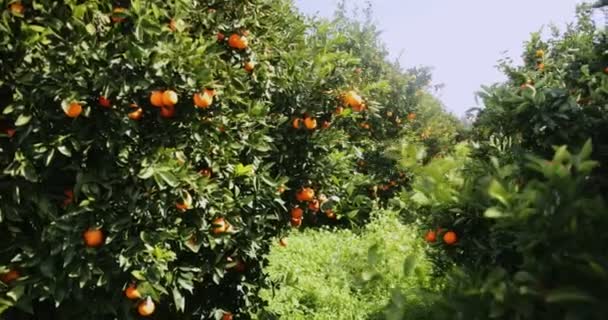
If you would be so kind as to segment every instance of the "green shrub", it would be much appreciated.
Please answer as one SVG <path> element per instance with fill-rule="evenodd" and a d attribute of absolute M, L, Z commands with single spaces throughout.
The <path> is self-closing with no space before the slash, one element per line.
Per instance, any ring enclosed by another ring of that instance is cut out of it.
<path fill-rule="evenodd" d="M 292 232 L 288 238 L 288 247 L 274 246 L 269 257 L 269 265 L 265 269 L 271 280 L 279 284 L 277 289 L 263 291 L 263 298 L 268 300 L 268 312 L 284 319 L 366 319 L 379 317 L 384 306 L 388 303 L 393 291 L 397 289 L 408 293 L 408 311 L 413 319 L 419 319 L 414 315 L 422 315 L 424 302 L 417 294 L 419 288 L 426 288 L 431 285 L 429 275 L 430 268 L 425 259 L 423 244 L 417 239 L 417 230 L 410 226 L 401 224 L 395 213 L 382 211 L 376 214 L 369 225 L 357 232 L 346 230 L 335 231 L 327 230 L 308 230 L 301 232 Z M 411 273 L 404 275 L 404 268 L 411 269 Z"/>

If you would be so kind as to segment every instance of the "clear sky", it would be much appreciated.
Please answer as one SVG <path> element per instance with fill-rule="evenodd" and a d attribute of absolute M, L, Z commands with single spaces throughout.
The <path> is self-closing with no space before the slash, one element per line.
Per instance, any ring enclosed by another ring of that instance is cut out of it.
<path fill-rule="evenodd" d="M 433 68 L 434 83 L 446 85 L 437 95 L 449 110 L 458 115 L 462 115 L 467 109 L 476 106 L 474 95 L 482 84 L 489 84 L 505 80 L 495 67 L 499 58 L 507 56 L 512 58 L 520 64 L 524 41 L 528 40 L 530 33 L 552 23 L 564 28 L 566 23 L 575 21 L 575 6 L 580 0 L 346 0 L 351 9 L 369 2 L 373 5 L 375 20 L 382 32 L 382 37 L 394 59 L 399 57 L 402 66 L 406 68 L 419 65 L 429 66 Z M 295 0 L 296 4 L 304 14 L 316 14 L 327 17 L 332 16 L 338 0 Z"/>

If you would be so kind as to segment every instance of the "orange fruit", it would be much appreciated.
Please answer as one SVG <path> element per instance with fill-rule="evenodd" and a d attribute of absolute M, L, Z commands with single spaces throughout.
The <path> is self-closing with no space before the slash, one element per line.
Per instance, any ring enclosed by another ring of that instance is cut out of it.
<path fill-rule="evenodd" d="M 342 106 L 338 106 L 340 107 L 337 107 L 334 113 L 337 115 L 341 115 L 343 113 L 344 109 Z"/>
<path fill-rule="evenodd" d="M 298 207 L 293 207 L 290 213 L 292 219 L 300 219 L 303 217 L 303 213 L 304 213 L 302 209 Z"/>
<path fill-rule="evenodd" d="M 408 121 L 414 121 L 416 118 L 417 117 L 415 113 L 409 113 L 407 116 Z"/>
<path fill-rule="evenodd" d="M 320 204 L 319 200 L 313 199 L 308 205 L 308 209 L 314 212 L 318 212 L 320 208 Z"/>
<path fill-rule="evenodd" d="M 277 190 L 278 193 L 281 194 L 285 192 L 286 188 L 284 186 L 280 186 Z"/>
<path fill-rule="evenodd" d="M 437 233 L 435 231 L 431 230 L 430 230 L 426 233 L 425 238 L 425 240 L 430 243 L 431 243 L 435 242 L 437 237 Z"/>
<path fill-rule="evenodd" d="M 160 113 L 162 118 L 172 118 L 175 114 L 175 107 L 173 106 L 167 106 L 165 107 L 161 107 L 161 111 Z"/>
<path fill-rule="evenodd" d="M 136 108 L 138 109 L 134 111 L 129 113 L 128 116 L 128 118 L 135 121 L 140 121 L 143 116 L 143 112 L 142 108 Z"/>
<path fill-rule="evenodd" d="M 366 122 L 364 122 L 360 124 L 361 128 L 366 129 L 370 129 L 370 124 Z"/>
<path fill-rule="evenodd" d="M 317 126 L 317 122 L 315 118 L 307 117 L 306 117 L 303 122 L 304 122 L 304 126 L 309 130 L 314 130 Z"/>
<path fill-rule="evenodd" d="M 287 247 L 288 243 L 288 242 L 287 238 L 281 238 L 279 241 L 279 245 L 283 247 Z"/>
<path fill-rule="evenodd" d="M 79 103 L 75 102 L 71 102 L 64 110 L 64 111 L 67 116 L 71 118 L 77 118 L 82 112 L 82 107 Z"/>
<path fill-rule="evenodd" d="M 355 108 L 359 108 L 363 102 L 363 100 L 360 95 L 356 94 L 358 93 L 352 90 L 347 92 L 343 95 L 343 103 L 348 106 Z"/>
<path fill-rule="evenodd" d="M 222 320 L 232 320 L 233 318 L 233 317 L 232 313 L 228 312 L 225 312 L 222 317 Z"/>
<path fill-rule="evenodd" d="M 139 303 L 137 308 L 139 315 L 144 316 L 149 316 L 153 314 L 155 310 L 155 305 L 151 298 L 147 297 L 146 299 Z"/>
<path fill-rule="evenodd" d="M 175 32 L 177 28 L 176 25 L 176 21 L 173 19 L 171 19 L 169 23 L 169 29 L 173 32 Z"/>
<path fill-rule="evenodd" d="M 104 96 L 99 96 L 98 101 L 99 104 L 103 107 L 107 108 L 111 108 L 111 101 L 107 98 Z"/>
<path fill-rule="evenodd" d="M 230 226 L 228 222 L 226 222 L 224 218 L 216 218 L 213 222 L 213 228 L 212 230 L 213 234 L 218 235 L 224 233 L 228 231 Z"/>
<path fill-rule="evenodd" d="M 176 205 L 177 210 L 181 212 L 186 212 L 187 210 L 191 209 L 191 206 L 185 203 L 181 202 L 177 202 Z"/>
<path fill-rule="evenodd" d="M 201 170 L 200 169 L 199 174 L 200 174 L 205 177 L 210 178 L 212 174 L 211 170 L 207 168 L 205 168 Z"/>
<path fill-rule="evenodd" d="M 217 34 L 217 39 L 219 42 L 224 41 L 225 37 L 225 35 L 223 33 L 219 32 Z"/>
<path fill-rule="evenodd" d="M 246 72 L 250 73 L 254 70 L 255 66 L 255 64 L 251 61 L 247 61 L 249 62 L 245 63 L 244 68 Z"/>
<path fill-rule="evenodd" d="M 83 239 L 86 246 L 90 248 L 95 248 L 99 247 L 103 245 L 105 240 L 103 232 L 99 229 L 93 228 L 88 228 L 83 234 Z"/>
<path fill-rule="evenodd" d="M 540 63 L 537 65 L 537 69 L 540 71 L 543 71 L 545 69 L 545 65 L 544 63 Z"/>
<path fill-rule="evenodd" d="M 608 74 L 608 68 L 607 66 L 604 70 L 604 73 L 607 74 Z"/>
<path fill-rule="evenodd" d="M 162 102 L 164 106 L 174 106 L 178 101 L 178 96 L 176 92 L 172 90 L 167 90 L 163 92 L 162 97 Z"/>
<path fill-rule="evenodd" d="M 63 207 L 65 208 L 66 207 L 73 202 L 73 196 L 74 198 L 73 192 L 71 189 L 67 189 L 63 191 L 65 196 L 63 203 Z"/>
<path fill-rule="evenodd" d="M 229 37 L 228 41 L 228 45 L 233 48 L 236 49 L 243 50 L 247 48 L 248 46 L 248 41 L 246 37 L 245 36 L 241 36 L 237 34 L 233 34 Z"/>
<path fill-rule="evenodd" d="M 160 91 L 152 91 L 151 95 L 150 96 L 150 103 L 154 106 L 159 108 L 164 106 L 163 101 L 163 93 Z"/>
<path fill-rule="evenodd" d="M 290 220 L 291 226 L 296 228 L 300 227 L 302 223 L 302 219 L 291 218 Z"/>
<path fill-rule="evenodd" d="M 323 129 L 327 129 L 331 126 L 331 122 L 329 121 L 323 121 L 322 126 Z"/>
<path fill-rule="evenodd" d="M 130 284 L 125 290 L 124 292 L 126 297 L 131 300 L 136 300 L 141 298 L 141 295 L 134 284 Z"/>
<path fill-rule="evenodd" d="M 327 209 L 325 212 L 326 216 L 330 219 L 335 219 L 336 217 L 336 216 L 332 209 Z"/>
<path fill-rule="evenodd" d="M 214 91 L 212 90 L 205 89 L 203 93 L 195 93 L 193 98 L 194 102 L 195 105 L 200 108 L 208 108 L 213 102 Z"/>
<path fill-rule="evenodd" d="M 356 106 L 352 106 L 353 111 L 358 112 L 360 112 L 366 109 L 367 107 L 364 103 L 360 104 Z"/>
<path fill-rule="evenodd" d="M 458 241 L 456 233 L 452 231 L 449 231 L 445 233 L 443 237 L 443 241 L 448 245 L 452 245 L 456 243 Z"/>
<path fill-rule="evenodd" d="M 315 193 L 313 189 L 311 188 L 306 187 L 299 190 L 296 195 L 296 199 L 301 202 L 310 201 L 314 199 Z"/>
<path fill-rule="evenodd" d="M 12 269 L 7 272 L 2 274 L 0 274 L 0 282 L 2 282 L 8 285 L 18 279 L 20 276 L 19 272 L 13 269 Z"/>
<path fill-rule="evenodd" d="M 300 129 L 300 125 L 301 119 L 299 118 L 294 118 L 292 122 L 292 127 L 296 129 Z"/>
<path fill-rule="evenodd" d="M 20 1 L 16 1 L 18 2 L 12 2 L 14 3 L 10 4 L 10 10 L 13 15 L 22 15 L 24 12 L 24 7 Z"/>
<path fill-rule="evenodd" d="M 113 9 L 113 12 L 111 18 L 112 22 L 117 23 L 121 22 L 125 20 L 125 18 L 120 16 L 120 14 L 125 12 L 126 10 L 126 9 L 121 7 L 117 7 Z"/>
<path fill-rule="evenodd" d="M 11 138 L 15 135 L 16 131 L 16 129 L 12 128 L 7 128 L 5 131 L 6 135 L 10 138 Z"/>

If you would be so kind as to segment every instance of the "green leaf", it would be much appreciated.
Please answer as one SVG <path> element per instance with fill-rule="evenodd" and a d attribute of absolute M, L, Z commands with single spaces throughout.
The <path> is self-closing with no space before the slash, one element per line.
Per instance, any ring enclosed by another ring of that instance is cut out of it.
<path fill-rule="evenodd" d="M 65 146 L 60 146 L 56 148 L 60 153 L 67 157 L 71 157 L 72 155 L 71 151 Z"/>
<path fill-rule="evenodd" d="M 489 188 L 488 192 L 491 197 L 498 200 L 499 201 L 504 205 L 508 205 L 508 192 L 504 188 L 497 180 L 493 180 L 490 185 Z"/>
<path fill-rule="evenodd" d="M 553 303 L 576 302 L 596 302 L 597 300 L 592 296 L 587 293 L 575 288 L 560 288 L 562 289 L 557 289 L 550 292 L 545 296 L 546 303 Z"/>
<path fill-rule="evenodd" d="M 29 123 L 32 118 L 32 116 L 30 115 L 20 114 L 15 122 L 15 126 L 23 126 Z"/>
<path fill-rule="evenodd" d="M 176 309 L 181 312 L 183 312 L 185 309 L 185 298 L 177 288 L 173 287 L 172 290 L 172 294 Z"/>
<path fill-rule="evenodd" d="M 236 165 L 234 173 L 236 174 L 234 175 L 238 177 L 243 176 L 249 176 L 253 175 L 254 171 L 254 166 L 250 164 L 251 165 L 243 166 L 245 165 L 238 163 L 240 164 Z"/>
<path fill-rule="evenodd" d="M 170 186 L 172 187 L 176 187 L 179 185 L 179 181 L 175 175 L 169 172 L 166 172 L 160 171 L 156 173 L 158 174 L 157 175 Z"/>
<path fill-rule="evenodd" d="M 405 258 L 403 266 L 403 272 L 406 277 L 410 275 L 415 268 L 416 264 L 416 257 L 414 254 L 410 254 Z"/>
<path fill-rule="evenodd" d="M 505 216 L 505 214 L 497 208 L 495 207 L 490 207 L 492 208 L 488 208 L 484 213 L 484 216 L 487 218 L 492 218 L 490 219 L 497 218 L 501 218 Z"/>

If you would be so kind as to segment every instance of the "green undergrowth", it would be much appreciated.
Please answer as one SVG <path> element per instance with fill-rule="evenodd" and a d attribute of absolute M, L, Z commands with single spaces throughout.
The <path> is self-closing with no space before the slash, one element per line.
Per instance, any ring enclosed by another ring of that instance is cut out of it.
<path fill-rule="evenodd" d="M 288 245 L 282 248 L 278 243 L 271 251 L 268 266 L 265 270 L 272 282 L 279 286 L 262 292 L 262 298 L 268 302 L 265 318 L 273 317 L 285 319 L 384 319 L 383 309 L 397 292 L 405 293 L 409 305 L 405 317 L 417 320 L 426 315 L 424 293 L 431 287 L 430 266 L 426 260 L 423 245 L 414 227 L 400 223 L 395 213 L 383 211 L 375 216 L 371 223 L 359 230 L 316 230 L 294 231 L 287 237 Z"/>

